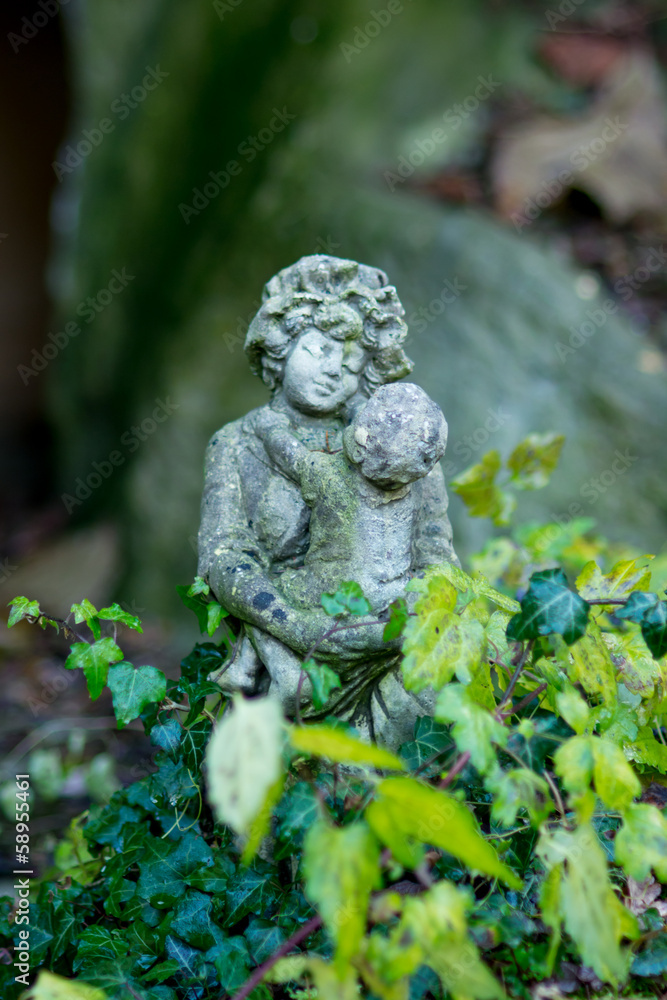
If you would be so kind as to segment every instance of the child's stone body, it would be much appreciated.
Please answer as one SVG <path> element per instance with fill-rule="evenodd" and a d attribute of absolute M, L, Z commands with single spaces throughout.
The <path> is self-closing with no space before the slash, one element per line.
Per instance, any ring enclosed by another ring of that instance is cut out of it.
<path fill-rule="evenodd" d="M 414 529 L 419 508 L 410 483 L 428 474 L 444 453 L 448 429 L 440 408 L 418 387 L 408 383 L 382 385 L 358 413 L 344 434 L 343 450 L 335 455 L 311 451 L 290 433 L 288 417 L 278 412 L 264 410 L 253 425 L 269 456 L 282 473 L 299 485 L 302 495 L 311 510 L 309 547 L 302 569 L 285 569 L 275 582 L 289 600 L 305 608 L 318 605 L 322 593 L 335 591 L 341 582 L 352 579 L 359 583 L 377 615 L 404 591 L 410 575 Z"/>

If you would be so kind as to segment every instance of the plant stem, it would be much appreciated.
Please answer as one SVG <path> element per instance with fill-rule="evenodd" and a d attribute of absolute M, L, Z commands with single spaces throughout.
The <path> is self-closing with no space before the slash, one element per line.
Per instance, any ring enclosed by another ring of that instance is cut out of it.
<path fill-rule="evenodd" d="M 308 921 L 279 947 L 266 961 L 256 968 L 252 974 L 234 995 L 231 1000 L 245 1000 L 253 990 L 276 963 L 281 958 L 285 956 L 294 948 L 322 925 L 322 918 L 317 914 Z M 217 1000 L 226 1000 L 228 993 L 223 993 Z"/>
<path fill-rule="evenodd" d="M 413 773 L 415 777 L 427 769 L 441 757 L 451 752 L 451 750 L 456 747 L 451 744 L 449 746 L 439 751 L 438 751 L 420 765 Z"/>
<path fill-rule="evenodd" d="M 547 688 L 547 682 L 542 682 L 534 691 L 530 692 L 509 710 L 501 714 L 501 720 L 503 721 L 511 716 L 511 715 L 516 714 L 529 704 L 533 700 L 541 695 Z"/>
<path fill-rule="evenodd" d="M 306 675 L 306 673 L 302 667 L 300 673 L 296 691 L 295 708 L 296 723 L 300 726 L 303 725 L 300 705 L 301 691 Z"/>
<path fill-rule="evenodd" d="M 465 767 L 468 763 L 471 755 L 469 751 L 466 751 L 459 757 L 447 774 L 438 784 L 438 788 L 443 789 L 449 786 L 454 779 Z"/>
<path fill-rule="evenodd" d="M 627 603 L 627 599 L 598 598 L 586 601 L 590 605 L 624 605 Z"/>
<path fill-rule="evenodd" d="M 534 640 L 531 639 L 527 644 L 516 667 L 508 686 L 499 703 L 496 709 L 496 717 L 500 718 L 502 708 L 511 698 L 512 694 L 520 675 L 524 668 L 529 657 L 532 652 L 534 645 Z"/>
<path fill-rule="evenodd" d="M 546 684 L 532 692 L 518 703 L 516 708 L 504 713 L 500 710 L 510 699 L 519 677 L 526 664 L 534 646 L 534 640 L 530 640 L 527 644 L 516 667 L 509 684 L 498 705 L 494 714 L 498 721 L 503 722 L 518 710 L 534 698 L 546 688 Z M 470 760 L 470 752 L 466 751 L 456 761 L 445 777 L 438 783 L 438 788 L 443 789 L 449 786 L 456 776 L 463 770 Z"/>

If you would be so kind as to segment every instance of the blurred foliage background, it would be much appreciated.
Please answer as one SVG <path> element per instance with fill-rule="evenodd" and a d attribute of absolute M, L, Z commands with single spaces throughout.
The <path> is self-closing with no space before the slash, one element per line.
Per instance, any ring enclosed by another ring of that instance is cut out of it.
<path fill-rule="evenodd" d="M 530 431 L 558 430 L 568 437 L 560 467 L 548 491 L 522 497 L 521 515 L 560 525 L 579 515 L 593 517 L 602 533 L 657 553 L 663 549 L 667 514 L 665 352 L 667 150 L 664 102 L 667 26 L 663 2 L 599 0 L 379 0 L 375 7 L 322 0 L 70 0 L 8 0 L 1 11 L 4 145 L 0 155 L 0 299 L 1 603 L 25 593 L 56 615 L 86 595 L 97 604 L 115 599 L 147 619 L 146 663 L 190 646 L 195 636 L 173 588 L 193 576 L 204 448 L 213 431 L 267 399 L 266 389 L 249 371 L 241 345 L 266 279 L 306 253 L 331 253 L 385 268 L 407 309 L 414 376 L 445 410 L 451 431 L 444 469 L 449 479 L 493 447 L 505 454 Z M 0 646 L 8 704 L 23 706 L 55 665 L 27 633 L 0 626 Z M 457 547 L 464 559 L 489 529 L 470 521 L 456 496 L 450 500 Z"/>

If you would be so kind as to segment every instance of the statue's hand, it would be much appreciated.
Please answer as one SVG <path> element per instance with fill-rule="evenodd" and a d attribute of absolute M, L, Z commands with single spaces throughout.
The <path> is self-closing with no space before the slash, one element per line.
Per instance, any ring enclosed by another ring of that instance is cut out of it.
<path fill-rule="evenodd" d="M 374 616 L 350 616 L 349 618 L 335 619 L 319 611 L 301 612 L 304 617 L 304 639 L 306 634 L 310 640 L 309 646 L 298 650 L 303 656 L 317 643 L 314 655 L 315 659 L 320 657 L 328 659 L 357 660 L 365 654 L 373 656 L 383 652 L 398 651 L 400 647 L 400 639 L 384 642 L 383 637 L 386 622 L 380 621 Z M 323 638 L 333 629 L 337 630 L 326 638 Z"/>

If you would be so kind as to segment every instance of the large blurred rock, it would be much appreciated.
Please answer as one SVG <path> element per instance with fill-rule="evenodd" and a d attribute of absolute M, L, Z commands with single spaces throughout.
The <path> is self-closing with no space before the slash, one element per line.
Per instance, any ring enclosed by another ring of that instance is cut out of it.
<path fill-rule="evenodd" d="M 118 0 L 92 0 L 76 44 L 83 80 L 96 82 L 81 128 L 99 120 L 119 93 L 141 80 L 147 66 L 159 64 L 171 76 L 94 150 L 69 185 L 83 194 L 73 250 L 69 310 L 107 284 L 112 269 L 125 267 L 136 277 L 66 350 L 54 389 L 54 410 L 61 426 L 64 458 L 63 490 L 118 448 L 124 463 L 78 512 L 84 518 L 112 508 L 125 530 L 129 560 L 125 590 L 140 604 L 167 614 L 173 607 L 173 585 L 192 575 L 204 446 L 212 431 L 266 399 L 266 391 L 249 372 L 240 344 L 266 278 L 304 254 L 320 251 L 377 265 L 388 271 L 411 318 L 410 352 L 416 363 L 414 377 L 444 409 L 451 428 L 446 470 L 459 471 L 491 446 L 506 451 L 529 431 L 553 429 L 568 435 L 562 466 L 548 490 L 525 499 L 524 513 L 563 517 L 573 503 L 596 518 L 603 530 L 655 550 L 663 542 L 666 483 L 662 474 L 667 403 L 663 375 L 643 373 L 637 365 L 643 343 L 617 310 L 574 353 L 557 352 L 600 306 L 593 281 L 537 241 L 529 229 L 516 234 L 482 211 L 446 211 L 384 179 L 453 106 L 475 92 L 481 75 L 508 89 L 518 82 L 546 92 L 549 84 L 525 59 L 527 23 L 480 3 L 412 4 L 354 54 L 340 48 L 364 37 L 366 18 L 355 5 L 241 4 L 220 21 L 209 2 L 153 5 L 134 27 L 132 59 L 124 58 L 129 39 Z M 242 172 L 186 225 L 180 206 L 233 158 L 243 164 Z M 238 146 L 268 126 L 277 107 L 297 116 L 252 162 Z M 457 549 L 464 554 L 480 533 L 452 499 Z M 131 430 L 148 421 L 158 398 L 176 403 L 173 415 L 141 438 Z M 441 160 L 449 147 L 464 156 L 466 144 L 452 127 L 432 160 Z M 605 478 L 593 504 L 591 476 Z M 483 104 L 465 125 L 473 131 Z M 624 469 L 615 452 L 629 453 Z"/>

